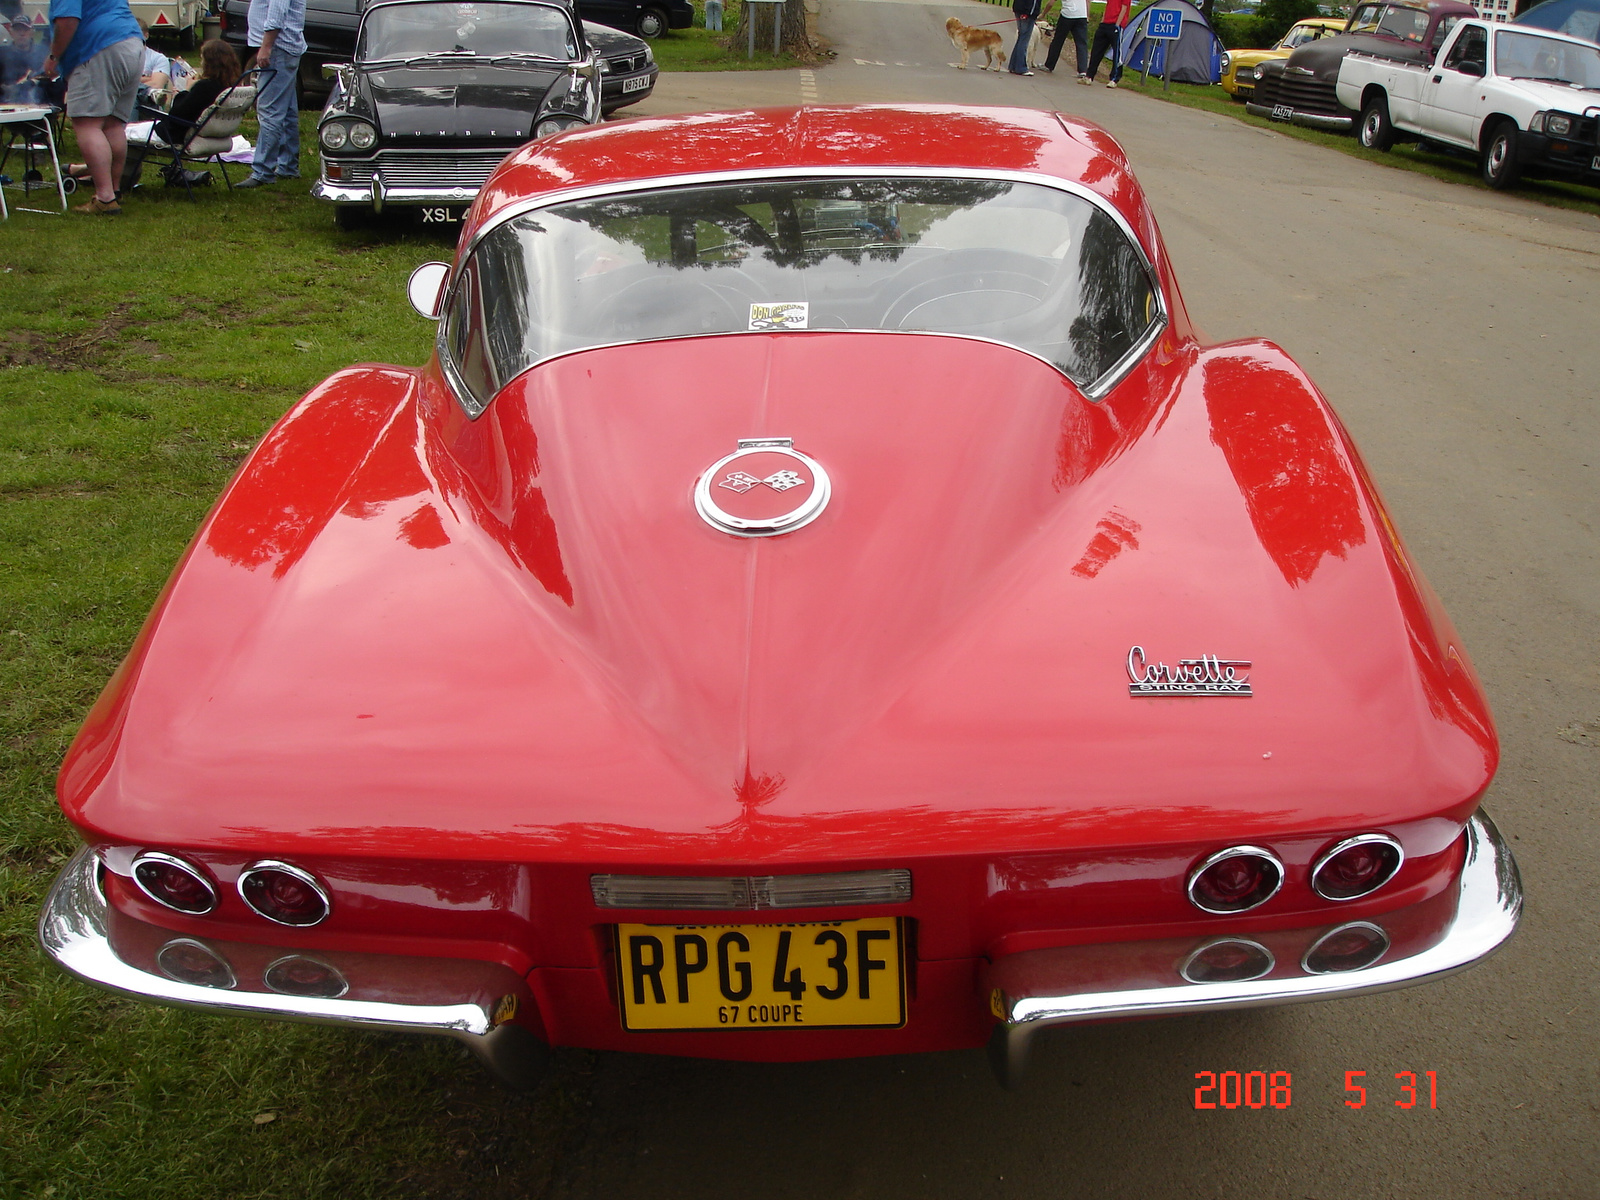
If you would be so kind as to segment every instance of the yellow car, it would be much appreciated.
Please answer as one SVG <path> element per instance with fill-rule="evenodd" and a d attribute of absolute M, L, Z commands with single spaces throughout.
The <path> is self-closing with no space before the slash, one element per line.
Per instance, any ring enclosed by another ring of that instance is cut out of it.
<path fill-rule="evenodd" d="M 1272 48 L 1263 50 L 1237 50 L 1228 52 L 1220 82 L 1223 88 L 1237 99 L 1248 99 L 1254 92 L 1254 69 L 1263 61 L 1286 58 L 1299 46 L 1343 31 L 1346 21 L 1341 18 L 1311 18 L 1296 23 Z"/>

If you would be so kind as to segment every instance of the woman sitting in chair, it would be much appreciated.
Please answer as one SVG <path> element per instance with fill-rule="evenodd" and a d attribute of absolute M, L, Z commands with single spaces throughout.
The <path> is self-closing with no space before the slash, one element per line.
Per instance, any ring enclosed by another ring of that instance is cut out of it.
<path fill-rule="evenodd" d="M 169 116 L 191 124 L 228 89 L 238 82 L 242 69 L 236 53 L 231 45 L 219 39 L 210 39 L 201 46 L 202 65 L 199 79 L 186 91 L 178 93 L 173 101 Z M 187 126 L 171 120 L 157 121 L 156 135 L 170 144 L 182 139 Z"/>

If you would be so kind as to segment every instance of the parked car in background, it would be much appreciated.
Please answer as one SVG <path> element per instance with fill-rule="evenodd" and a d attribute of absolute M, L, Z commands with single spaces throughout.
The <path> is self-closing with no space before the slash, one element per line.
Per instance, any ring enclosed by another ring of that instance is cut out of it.
<path fill-rule="evenodd" d="M 577 0 L 578 8 L 583 19 L 627 31 L 648 39 L 659 37 L 671 29 L 688 28 L 693 25 L 695 13 L 690 0 Z"/>
<path fill-rule="evenodd" d="M 1546 29 L 1600 44 L 1600 0 L 1547 0 L 1526 10 L 1512 20 L 1514 24 Z"/>
<path fill-rule="evenodd" d="M 1336 93 L 1340 62 L 1352 49 L 1402 62 L 1431 64 L 1449 32 L 1458 20 L 1477 17 L 1476 9 L 1460 0 L 1430 0 L 1426 3 L 1367 2 L 1356 7 L 1342 33 L 1299 47 L 1286 60 L 1264 62 L 1257 68 L 1255 93 L 1246 107 L 1251 114 L 1337 131 L 1353 130 L 1356 114 L 1339 103 Z"/>
<path fill-rule="evenodd" d="M 225 490 L 64 760 L 58 797 L 85 842 L 47 897 L 43 946 L 67 971 L 123 994 L 205 1011 L 454 1036 L 507 1078 L 526 1082 L 551 1045 L 776 1063 L 989 1046 L 1002 1078 L 1015 1079 L 1036 1032 L 1057 1025 L 1352 997 L 1429 981 L 1479 962 L 1514 932 L 1522 893 L 1511 851 L 1479 806 L 1499 757 L 1490 710 L 1459 639 L 1411 559 L 1336 414 L 1285 351 L 1262 339 L 1206 344 L 1191 324 L 1153 215 L 1116 141 L 1082 119 L 1024 108 L 912 105 L 702 113 L 572 130 L 525 144 L 495 170 L 462 227 L 453 264 L 424 264 L 410 279 L 412 303 L 439 323 L 426 366 L 355 365 L 320 383 L 267 434 Z"/>
<path fill-rule="evenodd" d="M 352 61 L 362 0 L 308 0 L 306 31 L 307 49 L 300 66 L 300 88 L 303 103 L 321 105 L 331 91 L 331 81 L 322 70 L 325 65 Z M 649 47 L 633 35 L 607 25 L 586 20 L 582 22 L 586 43 L 601 55 L 603 113 L 610 114 L 651 94 L 659 71 Z M 225 0 L 223 15 L 223 38 L 235 46 L 243 59 L 248 59 L 247 34 L 248 0 Z"/>
<path fill-rule="evenodd" d="M 1461 21 L 1452 32 L 1435 67 L 1401 63 L 1353 52 L 1345 57 L 1338 83 L 1339 102 L 1360 112 L 1359 139 L 1367 147 L 1386 151 L 1401 137 L 1477 154 L 1486 183 L 1498 189 L 1511 188 L 1526 173 L 1600 183 L 1600 111 L 1595 102 L 1600 89 L 1600 46 L 1539 29 L 1474 21 Z"/>
<path fill-rule="evenodd" d="M 333 204 L 341 227 L 397 209 L 419 209 L 424 222 L 454 224 L 502 159 L 523 142 L 599 121 L 602 114 L 600 58 L 586 43 L 569 6 L 544 0 L 382 0 L 363 11 L 353 62 L 330 68 L 337 78 L 318 125 L 322 169 L 312 194 Z"/>
<path fill-rule="evenodd" d="M 1311 18 L 1297 22 L 1272 48 L 1261 50 L 1240 49 L 1228 51 L 1228 65 L 1224 70 L 1220 81 L 1223 88 L 1238 99 L 1248 99 L 1254 93 L 1256 68 L 1263 62 L 1287 57 L 1300 46 L 1343 31 L 1346 21 L 1338 18 Z"/>

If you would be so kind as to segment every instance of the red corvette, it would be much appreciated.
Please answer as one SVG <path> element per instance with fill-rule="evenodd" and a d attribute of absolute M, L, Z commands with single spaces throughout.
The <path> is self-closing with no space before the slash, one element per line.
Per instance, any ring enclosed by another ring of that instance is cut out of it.
<path fill-rule="evenodd" d="M 123 994 L 226 1013 L 446 1034 L 470 1044 L 507 1080 L 527 1079 L 550 1045 L 773 1061 L 990 1046 L 1003 1078 L 1015 1076 L 1037 1029 L 1075 1022 L 1286 1003 L 1399 988 L 1474 964 L 1513 933 L 1522 898 L 1513 857 L 1479 806 L 1499 753 L 1488 706 L 1454 632 L 1405 551 L 1350 441 L 1314 384 L 1277 346 L 1257 340 L 1207 346 L 1188 319 L 1149 207 L 1113 139 L 1059 113 L 920 107 L 775 110 L 635 121 L 533 141 L 500 166 L 466 219 L 456 260 L 413 276 L 412 299 L 441 326 L 427 367 L 356 366 L 320 384 L 267 434 L 216 505 L 65 760 L 58 794 L 86 843 L 48 897 L 40 938 L 68 972 Z"/>

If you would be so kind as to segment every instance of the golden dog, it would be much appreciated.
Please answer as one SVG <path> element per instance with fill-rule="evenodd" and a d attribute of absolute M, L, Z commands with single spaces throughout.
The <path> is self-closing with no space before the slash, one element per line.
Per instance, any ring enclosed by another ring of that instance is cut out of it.
<path fill-rule="evenodd" d="M 962 61 L 957 65 L 957 69 L 966 69 L 970 54 L 981 49 L 985 56 L 985 64 L 979 69 L 999 71 L 1006 69 L 1001 35 L 994 30 L 965 25 L 958 18 L 952 17 L 946 23 L 947 33 L 955 47 L 961 51 Z"/>

